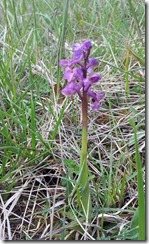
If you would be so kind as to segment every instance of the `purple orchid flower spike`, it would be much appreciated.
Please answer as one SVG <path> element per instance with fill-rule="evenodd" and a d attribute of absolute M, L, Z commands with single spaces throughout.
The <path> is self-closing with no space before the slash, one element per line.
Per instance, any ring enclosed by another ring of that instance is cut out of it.
<path fill-rule="evenodd" d="M 83 91 L 87 92 L 87 95 L 92 98 L 94 98 L 92 108 L 93 110 L 97 109 L 98 111 L 100 108 L 100 101 L 104 96 L 104 94 L 97 94 L 93 96 L 93 92 L 91 91 L 91 87 L 100 80 L 100 76 L 98 73 L 94 73 L 92 70 L 98 66 L 98 60 L 94 58 L 89 58 L 90 51 L 92 47 L 92 44 L 90 40 L 87 40 L 82 43 L 77 43 L 72 46 L 74 52 L 73 59 L 63 60 L 60 61 L 60 65 L 65 69 L 65 73 L 63 77 L 63 78 L 67 80 L 68 82 L 65 88 L 61 91 L 63 95 L 67 96 L 71 96 L 75 94 L 78 94 L 81 99 L 83 99 Z M 101 97 L 99 100 L 99 96 Z"/>
<path fill-rule="evenodd" d="M 82 104 L 82 145 L 80 161 L 80 174 L 78 179 L 78 183 L 79 187 L 77 187 L 77 191 L 78 201 L 84 212 L 86 219 L 91 213 L 92 204 L 91 202 L 89 182 L 88 172 L 87 155 L 87 138 L 88 104 L 89 96 L 92 102 L 92 110 L 100 110 L 100 103 L 101 99 L 103 99 L 105 95 L 102 93 L 98 94 L 90 89 L 100 80 L 100 76 L 98 73 L 94 73 L 94 69 L 98 66 L 98 60 L 94 58 L 89 58 L 91 47 L 92 49 L 92 44 L 90 40 L 88 40 L 81 43 L 77 43 L 72 46 L 74 53 L 72 59 L 64 60 L 60 60 L 60 65 L 65 69 L 65 73 L 63 78 L 67 80 L 67 83 L 64 89 L 61 90 L 63 95 L 72 97 L 73 95 L 78 94 L 81 100 Z"/>

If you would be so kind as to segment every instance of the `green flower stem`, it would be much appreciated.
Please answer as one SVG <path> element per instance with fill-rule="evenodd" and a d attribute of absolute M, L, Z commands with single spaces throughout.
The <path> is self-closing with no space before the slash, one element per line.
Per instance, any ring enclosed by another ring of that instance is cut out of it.
<path fill-rule="evenodd" d="M 83 92 L 82 107 L 82 148 L 81 152 L 80 169 L 80 175 L 78 184 L 79 188 L 79 199 L 81 203 L 81 205 L 87 218 L 91 211 L 91 201 L 90 196 L 89 181 L 88 174 L 87 155 L 87 129 L 88 105 L 88 99 L 87 94 L 84 90 Z"/>
<path fill-rule="evenodd" d="M 83 162 L 86 161 L 87 155 L 87 131 L 88 117 L 87 119 L 88 115 L 88 109 L 87 94 L 84 90 L 83 92 L 82 107 L 82 142 L 81 157 L 80 167 L 82 168 Z"/>

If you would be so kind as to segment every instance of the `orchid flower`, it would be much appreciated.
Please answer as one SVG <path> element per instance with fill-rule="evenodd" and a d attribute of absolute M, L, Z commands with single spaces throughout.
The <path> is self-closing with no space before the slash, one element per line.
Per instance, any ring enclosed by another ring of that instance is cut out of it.
<path fill-rule="evenodd" d="M 88 173 L 87 154 L 87 129 L 88 107 L 88 98 L 91 98 L 92 104 L 92 110 L 100 110 L 100 101 L 104 98 L 105 94 L 103 93 L 97 93 L 92 90 L 92 88 L 96 83 L 100 81 L 100 75 L 93 70 L 98 66 L 98 60 L 94 58 L 89 58 L 90 53 L 92 46 L 91 40 L 87 40 L 82 43 L 77 43 L 72 46 L 74 53 L 72 59 L 65 60 L 61 60 L 60 65 L 66 70 L 63 77 L 67 82 L 66 86 L 60 91 L 63 95 L 72 97 L 76 94 L 78 94 L 81 100 L 82 104 L 82 146 L 80 164 L 80 174 L 77 181 L 76 185 L 76 189 L 79 206 L 83 209 L 85 216 L 86 216 L 87 221 L 91 212 L 91 203 L 89 183 Z"/>

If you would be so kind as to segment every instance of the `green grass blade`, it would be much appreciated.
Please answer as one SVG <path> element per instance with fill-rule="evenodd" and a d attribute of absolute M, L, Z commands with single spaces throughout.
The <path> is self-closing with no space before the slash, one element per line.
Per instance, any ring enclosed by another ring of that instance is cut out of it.
<path fill-rule="evenodd" d="M 50 147 L 51 147 L 53 143 L 53 139 L 54 141 L 56 134 L 57 136 L 58 129 L 64 115 L 66 105 L 67 101 L 66 99 L 61 110 L 58 118 L 56 122 L 55 128 L 52 133 L 51 137 L 50 141 L 51 139 L 50 143 Z"/>
<path fill-rule="evenodd" d="M 135 156 L 137 169 L 137 173 L 138 189 L 138 204 L 139 206 L 138 213 L 139 211 L 138 215 L 139 231 L 139 235 L 138 239 L 141 240 L 145 240 L 145 197 L 143 183 L 143 179 L 142 164 L 141 160 L 138 146 L 137 131 L 135 123 L 133 119 L 132 120 L 131 118 L 130 123 L 132 126 L 134 131 L 135 145 L 135 151 L 136 149 Z"/>
<path fill-rule="evenodd" d="M 67 24 L 68 18 L 68 14 L 69 0 L 66 0 L 65 3 L 63 11 L 63 16 L 62 25 L 60 38 L 59 45 L 58 57 L 57 72 L 57 93 L 59 96 L 60 82 L 60 75 L 61 71 L 59 61 L 60 63 L 60 60 L 64 58 L 65 54 L 65 43 Z"/>

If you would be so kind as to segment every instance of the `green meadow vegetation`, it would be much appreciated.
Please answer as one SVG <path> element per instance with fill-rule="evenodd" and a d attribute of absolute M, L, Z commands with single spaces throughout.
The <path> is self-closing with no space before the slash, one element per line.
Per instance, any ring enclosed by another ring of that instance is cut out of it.
<path fill-rule="evenodd" d="M 1 0 L 0 5 L 0 239 L 7 240 L 145 240 L 146 236 L 145 229 L 145 2 L 141 0 L 81 0 Z M 94 88 L 97 92 L 102 90 L 105 94 L 99 111 L 93 111 L 89 104 L 88 119 L 88 153 L 87 160 L 89 171 L 90 194 L 92 203 L 92 211 L 88 223 L 79 209 L 74 191 L 76 180 L 79 176 L 80 153 L 81 147 L 81 106 L 79 98 L 75 95 L 72 99 L 61 95 L 60 90 L 66 85 L 63 77 L 64 71 L 59 64 L 60 59 L 67 59 L 72 57 L 72 44 L 90 39 L 93 45 L 91 56 L 98 59 L 100 65 L 95 69 L 101 76 L 101 81 Z"/>

